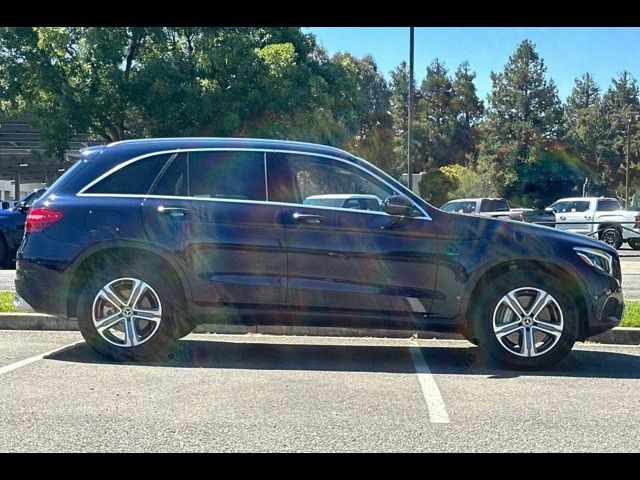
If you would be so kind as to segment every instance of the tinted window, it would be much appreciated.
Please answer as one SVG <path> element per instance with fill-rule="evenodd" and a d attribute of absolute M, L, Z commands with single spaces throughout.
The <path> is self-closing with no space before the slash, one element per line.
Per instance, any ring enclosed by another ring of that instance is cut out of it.
<path fill-rule="evenodd" d="M 575 201 L 571 207 L 571 211 L 574 212 L 586 212 L 589 210 L 589 206 L 590 202 L 588 201 Z"/>
<path fill-rule="evenodd" d="M 451 212 L 456 211 L 459 204 L 458 202 L 448 202 L 441 207 L 441 211 L 442 210 L 446 212 Z"/>
<path fill-rule="evenodd" d="M 556 213 L 566 213 L 572 203 L 573 202 L 565 201 L 561 201 L 563 202 L 558 202 L 553 204 L 548 208 L 550 208 Z"/>
<path fill-rule="evenodd" d="M 394 194 L 393 190 L 365 172 L 348 164 L 330 159 L 291 154 L 279 154 L 271 157 L 274 164 L 270 169 L 270 193 L 269 197 L 274 200 L 278 197 L 293 198 L 294 203 L 310 204 L 331 203 L 335 200 L 335 195 L 373 195 L 366 201 L 350 203 L 350 208 L 369 210 L 379 210 L 378 206 L 370 208 L 374 205 L 378 205 L 388 197 Z M 271 170 L 279 175 L 279 179 L 271 179 Z M 291 185 L 288 192 L 284 185 L 288 179 Z M 340 201 L 344 208 L 344 203 L 348 198 L 343 197 Z M 286 162 L 286 173 L 283 166 Z M 272 195 L 272 185 L 275 191 Z"/>
<path fill-rule="evenodd" d="M 138 160 L 116 171 L 99 182 L 87 190 L 86 193 L 123 194 L 147 194 L 153 182 L 168 159 L 170 158 L 171 154 L 163 154 L 161 155 L 156 155 Z"/>
<path fill-rule="evenodd" d="M 505 211 L 509 211 L 509 205 L 505 199 L 484 199 L 481 203 L 480 212 L 492 212 Z"/>
<path fill-rule="evenodd" d="M 155 195 L 176 196 L 188 196 L 187 163 L 187 153 L 182 153 L 175 156 L 152 188 L 151 194 Z"/>
<path fill-rule="evenodd" d="M 474 213 L 476 210 L 476 202 L 474 201 L 467 201 L 465 202 L 461 202 L 456 210 L 457 211 L 463 213 Z"/>
<path fill-rule="evenodd" d="M 217 198 L 265 201 L 266 197 L 264 154 L 260 152 L 216 151 L 212 152 L 193 152 L 189 154 L 188 166 L 189 180 L 189 196 L 203 198 Z"/>
<path fill-rule="evenodd" d="M 607 199 L 605 200 L 598 200 L 597 207 L 597 211 L 613 211 L 620 210 L 620 206 L 618 201 L 614 199 Z"/>
<path fill-rule="evenodd" d="M 312 205 L 334 207 L 342 207 L 344 200 L 341 198 L 318 198 L 311 197 L 304 199 L 303 204 L 308 205 Z"/>

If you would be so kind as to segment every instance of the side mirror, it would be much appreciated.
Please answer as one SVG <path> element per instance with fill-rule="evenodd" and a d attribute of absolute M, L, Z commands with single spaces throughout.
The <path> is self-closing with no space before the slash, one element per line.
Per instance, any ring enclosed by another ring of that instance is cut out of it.
<path fill-rule="evenodd" d="M 543 210 L 546 212 L 554 212 L 553 208 L 549 207 L 547 207 Z"/>
<path fill-rule="evenodd" d="M 18 206 L 18 211 L 21 213 L 27 213 L 30 207 L 23 203 L 20 203 Z"/>
<path fill-rule="evenodd" d="M 395 195 L 387 198 L 384 203 L 384 212 L 390 215 L 399 216 L 406 216 L 410 214 L 412 210 L 413 206 L 410 200 L 406 197 L 402 195 Z"/>

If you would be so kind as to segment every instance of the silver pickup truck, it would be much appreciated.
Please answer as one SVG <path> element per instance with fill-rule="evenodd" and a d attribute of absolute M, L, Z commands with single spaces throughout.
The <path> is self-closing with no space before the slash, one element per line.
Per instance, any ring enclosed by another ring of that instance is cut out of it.
<path fill-rule="evenodd" d="M 555 216 L 553 212 L 528 208 L 522 208 L 512 209 L 506 199 L 502 198 L 469 198 L 465 199 L 458 199 L 450 201 L 444 204 L 441 209 L 447 212 L 472 214 L 527 222 L 534 223 L 542 223 L 548 226 L 552 227 L 555 220 Z"/>
<path fill-rule="evenodd" d="M 559 199 L 546 209 L 554 212 L 556 216 L 556 227 L 570 232 L 592 236 L 605 242 L 617 249 L 626 242 L 635 250 L 640 250 L 640 212 L 622 210 L 617 199 L 604 197 L 574 197 Z"/>

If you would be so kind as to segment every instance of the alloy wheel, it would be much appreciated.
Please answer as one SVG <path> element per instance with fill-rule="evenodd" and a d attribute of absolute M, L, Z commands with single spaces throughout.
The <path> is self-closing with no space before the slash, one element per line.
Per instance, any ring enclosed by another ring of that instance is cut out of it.
<path fill-rule="evenodd" d="M 530 287 L 524 287 L 511 290 L 499 300 L 494 310 L 493 319 L 493 330 L 496 337 L 501 346 L 511 353 L 523 357 L 535 357 L 549 352 L 558 342 L 562 335 L 564 324 L 563 314 L 559 304 L 553 296 L 542 289 Z"/>
<path fill-rule="evenodd" d="M 94 326 L 101 337 L 108 342 L 119 347 L 133 347 L 142 344 L 151 338 L 157 331 L 162 319 L 162 307 L 159 297 L 153 288 L 144 281 L 134 278 L 120 278 L 110 282 L 102 287 L 96 295 L 92 306 L 92 318 Z"/>

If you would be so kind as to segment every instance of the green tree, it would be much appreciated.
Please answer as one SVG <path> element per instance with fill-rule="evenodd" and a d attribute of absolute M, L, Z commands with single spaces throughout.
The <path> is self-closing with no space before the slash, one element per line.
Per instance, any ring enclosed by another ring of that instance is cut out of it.
<path fill-rule="evenodd" d="M 488 97 L 489 106 L 486 124 L 482 126 L 483 139 L 479 151 L 479 161 L 488 168 L 496 173 L 496 182 L 504 186 L 504 195 L 513 199 L 525 195 L 529 198 L 535 197 L 535 184 L 528 183 L 526 176 L 531 173 L 531 164 L 540 156 L 538 152 L 542 149 L 557 149 L 556 141 L 561 133 L 562 109 L 553 80 L 546 80 L 546 67 L 543 60 L 536 51 L 532 42 L 524 40 L 510 57 L 502 73 L 491 72 L 492 90 Z"/>
<path fill-rule="evenodd" d="M 602 110 L 607 119 L 609 128 L 608 149 L 608 154 L 605 159 L 605 167 L 610 179 L 609 184 L 609 190 L 620 197 L 624 196 L 624 189 L 626 166 L 627 129 L 629 133 L 630 191 L 640 180 L 638 159 L 640 147 L 640 106 L 639 89 L 636 79 L 624 70 L 617 78 L 612 79 L 612 84 L 602 98 Z"/>
<path fill-rule="evenodd" d="M 436 59 L 427 67 L 426 76 L 420 88 L 416 118 L 416 139 L 419 145 L 416 154 L 416 167 L 422 169 L 441 166 L 451 162 L 452 139 L 456 121 L 454 109 L 454 97 L 453 84 L 443 63 Z"/>
<path fill-rule="evenodd" d="M 519 145 L 525 148 L 545 140 L 551 140 L 557 138 L 560 127 L 562 110 L 554 81 L 546 79 L 546 67 L 543 60 L 536 51 L 533 43 L 525 39 L 510 57 L 502 73 L 491 72 L 492 90 L 489 96 L 490 107 L 488 117 L 491 127 L 504 138 L 517 141 Z"/>
<path fill-rule="evenodd" d="M 575 85 L 567 100 L 564 112 L 565 130 L 564 141 L 568 144 L 570 151 L 574 153 L 582 164 L 586 172 L 583 186 L 586 193 L 601 194 L 605 193 L 611 172 L 607 171 L 606 164 L 602 161 L 607 157 L 609 150 L 609 125 L 606 116 L 603 111 L 600 91 L 591 74 L 586 73 L 575 80 Z"/>
<path fill-rule="evenodd" d="M 441 206 L 450 199 L 450 194 L 456 190 L 459 186 L 457 178 L 446 174 L 439 168 L 428 168 L 422 178 L 419 185 L 420 196 L 433 205 L 437 207 Z"/>
<path fill-rule="evenodd" d="M 479 136 L 478 126 L 484 115 L 484 105 L 477 95 L 474 81 L 476 74 L 470 70 L 469 62 L 463 62 L 456 71 L 453 83 L 454 99 L 454 110 L 457 120 L 453 133 L 452 145 L 456 146 L 451 156 L 453 163 L 470 163 L 477 159 Z"/>

